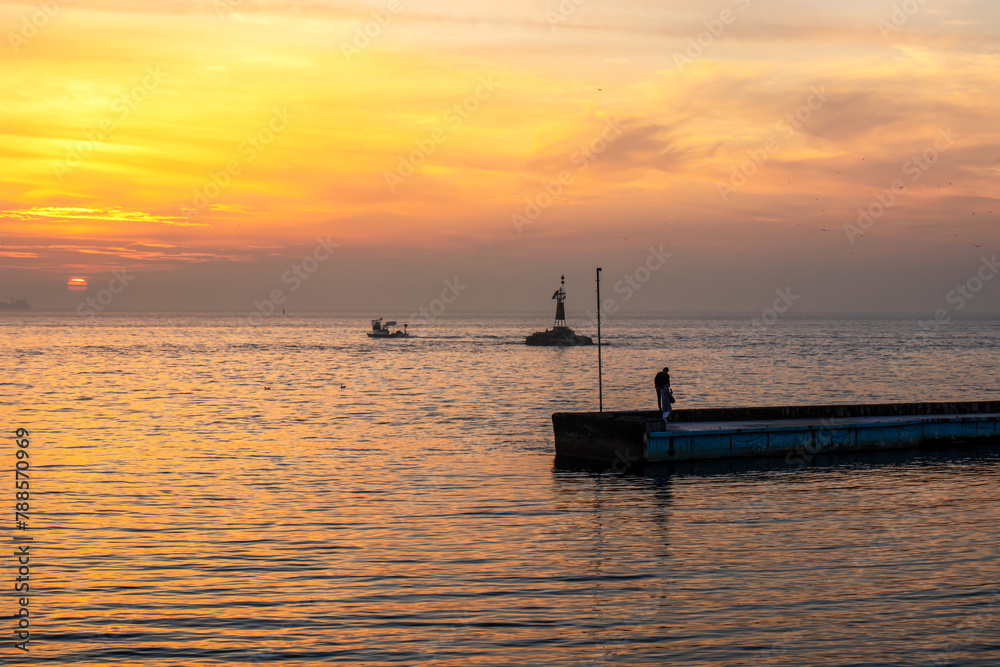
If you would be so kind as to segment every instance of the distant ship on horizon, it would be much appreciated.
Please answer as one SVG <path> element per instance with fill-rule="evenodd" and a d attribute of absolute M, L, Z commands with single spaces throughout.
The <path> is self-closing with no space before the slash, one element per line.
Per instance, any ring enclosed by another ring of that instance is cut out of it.
<path fill-rule="evenodd" d="M 12 296 L 10 302 L 0 302 L 0 310 L 30 310 L 30 306 L 24 299 L 14 300 Z"/>

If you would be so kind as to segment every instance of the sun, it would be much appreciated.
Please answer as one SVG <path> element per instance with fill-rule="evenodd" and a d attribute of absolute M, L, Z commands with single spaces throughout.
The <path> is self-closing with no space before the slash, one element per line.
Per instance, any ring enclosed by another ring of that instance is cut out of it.
<path fill-rule="evenodd" d="M 83 278 L 73 277 L 68 280 L 67 286 L 70 291 L 84 291 L 87 289 L 88 285 L 87 281 Z"/>

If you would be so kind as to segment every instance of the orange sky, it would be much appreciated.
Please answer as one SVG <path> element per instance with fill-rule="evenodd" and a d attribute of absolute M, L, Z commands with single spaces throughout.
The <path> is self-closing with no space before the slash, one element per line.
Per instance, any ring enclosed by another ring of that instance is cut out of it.
<path fill-rule="evenodd" d="M 991 0 L 924 4 L 912 15 L 893 11 L 894 2 L 743 0 L 616 3 L 602 0 L 443 3 L 234 0 L 155 2 L 52 0 L 48 3 L 2 2 L 0 58 L 0 282 L 37 304 L 71 308 L 48 292 L 78 274 L 101 283 L 114 268 L 129 267 L 144 277 L 119 302 L 124 308 L 162 297 L 164 307 L 240 308 L 325 236 L 340 244 L 338 259 L 318 274 L 310 307 L 418 306 L 457 271 L 478 286 L 456 308 L 539 307 L 531 290 L 550 291 L 560 272 L 586 279 L 598 263 L 623 276 L 642 263 L 650 245 L 670 244 L 672 264 L 632 306 L 653 309 L 758 310 L 775 289 L 794 284 L 811 296 L 803 309 L 933 309 L 954 282 L 974 273 L 984 253 L 997 251 L 1000 124 L 997 120 L 1000 10 Z M 334 291 L 375 264 L 382 274 L 341 298 L 319 300 L 318 286 Z M 858 210 L 889 199 L 895 180 L 898 197 L 859 235 Z M 525 296 L 506 300 L 493 284 L 513 272 Z M 1000 286 L 975 305 L 1000 312 Z M 208 283 L 190 304 L 169 295 Z M 934 163 L 910 161 L 925 150 Z"/>

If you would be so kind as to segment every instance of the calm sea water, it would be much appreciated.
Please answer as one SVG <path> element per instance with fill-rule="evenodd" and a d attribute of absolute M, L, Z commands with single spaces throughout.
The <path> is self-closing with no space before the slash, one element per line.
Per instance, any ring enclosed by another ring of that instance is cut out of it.
<path fill-rule="evenodd" d="M 6 466 L 13 467 L 13 429 L 31 431 L 32 640 L 29 664 L 190 666 L 211 665 L 997 665 L 1000 661 L 1000 455 L 997 447 L 859 457 L 809 466 L 673 472 L 656 468 L 633 474 L 554 468 L 550 413 L 596 409 L 596 348 L 527 348 L 522 336 L 548 324 L 548 317 L 448 317 L 414 330 L 414 340 L 369 341 L 367 316 L 322 315 L 274 318 L 258 329 L 241 329 L 226 315 L 107 315 L 87 325 L 71 314 L 8 313 L 0 316 L 5 372 L 0 380 Z M 760 330 L 743 318 L 614 318 L 605 324 L 605 409 L 654 408 L 654 371 L 669 364 L 679 407 L 997 399 L 1000 320 L 958 321 L 928 337 L 909 319 L 784 319 Z M 12 614 L 14 561 L 4 558 L 4 600 Z M 17 665 L 8 619 L 0 662 Z"/>

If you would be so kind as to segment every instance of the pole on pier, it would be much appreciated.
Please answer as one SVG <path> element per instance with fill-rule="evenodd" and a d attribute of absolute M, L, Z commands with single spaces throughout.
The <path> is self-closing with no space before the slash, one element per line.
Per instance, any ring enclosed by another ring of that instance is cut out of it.
<path fill-rule="evenodd" d="M 601 338 L 601 309 L 600 286 L 600 275 L 602 270 L 599 266 L 596 270 L 597 294 L 597 325 L 599 376 L 599 411 L 603 413 L 603 398 L 602 375 L 602 361 Z"/>

